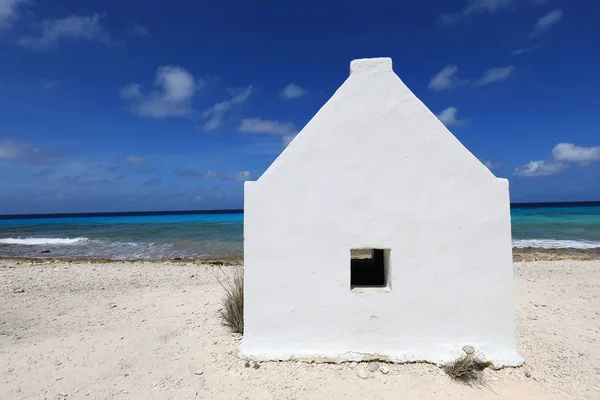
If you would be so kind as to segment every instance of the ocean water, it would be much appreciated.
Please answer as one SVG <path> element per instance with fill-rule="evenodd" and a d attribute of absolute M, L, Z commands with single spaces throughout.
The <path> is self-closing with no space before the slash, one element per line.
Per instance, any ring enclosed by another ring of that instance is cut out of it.
<path fill-rule="evenodd" d="M 59 257 L 127 259 L 170 259 L 178 257 L 195 259 L 239 256 L 243 255 L 243 212 L 215 213 L 139 215 L 93 215 L 72 217 L 18 218 L 0 217 L 0 257 Z M 600 203 L 565 204 L 516 205 L 511 208 L 513 247 L 567 248 L 600 248 Z"/>

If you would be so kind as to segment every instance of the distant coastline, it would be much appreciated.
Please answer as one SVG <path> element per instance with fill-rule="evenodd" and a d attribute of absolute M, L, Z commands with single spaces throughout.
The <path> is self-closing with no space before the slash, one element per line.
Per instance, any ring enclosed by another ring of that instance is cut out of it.
<path fill-rule="evenodd" d="M 5 219 L 31 219 L 54 218 L 102 217 L 114 217 L 137 216 L 181 215 L 210 214 L 239 214 L 243 213 L 244 209 L 226 209 L 224 210 L 191 210 L 169 211 L 138 211 L 116 212 L 101 212 L 79 213 L 60 213 L 20 214 L 10 214 L 0 215 L 0 220 Z M 583 201 L 581 202 L 542 202 L 520 203 L 511 203 L 511 209 L 526 208 L 556 208 L 579 207 L 593 207 L 600 206 L 600 201 Z"/>

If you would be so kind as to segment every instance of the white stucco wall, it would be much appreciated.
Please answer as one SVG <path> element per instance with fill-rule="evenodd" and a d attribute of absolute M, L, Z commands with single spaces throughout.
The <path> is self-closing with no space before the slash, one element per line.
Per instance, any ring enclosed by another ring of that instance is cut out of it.
<path fill-rule="evenodd" d="M 245 184 L 244 246 L 245 258 L 245 331 L 240 350 L 242 356 L 259 360 L 307 359 L 324 360 L 355 360 L 377 358 L 395 361 L 417 361 L 446 362 L 462 354 L 462 345 L 474 345 L 498 366 L 521 364 L 522 360 L 516 352 L 508 181 L 494 177 L 443 125 L 393 72 L 390 58 L 352 60 L 350 76 L 258 181 Z M 353 292 L 350 288 L 350 252 L 352 248 L 389 248 L 390 291 L 371 289 Z"/>

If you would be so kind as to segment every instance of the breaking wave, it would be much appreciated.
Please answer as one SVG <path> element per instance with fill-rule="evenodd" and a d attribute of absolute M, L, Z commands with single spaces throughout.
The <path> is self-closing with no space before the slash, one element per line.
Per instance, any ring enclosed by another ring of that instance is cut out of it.
<path fill-rule="evenodd" d="M 513 247 L 518 248 L 524 248 L 528 247 L 539 248 L 553 249 L 566 248 L 574 248 L 585 249 L 600 248 L 600 242 L 580 240 L 568 240 L 546 239 L 517 239 L 513 241 Z"/>
<path fill-rule="evenodd" d="M 0 244 L 19 245 L 68 245 L 75 244 L 88 241 L 87 238 L 80 237 L 78 238 L 8 238 L 0 239 Z"/>

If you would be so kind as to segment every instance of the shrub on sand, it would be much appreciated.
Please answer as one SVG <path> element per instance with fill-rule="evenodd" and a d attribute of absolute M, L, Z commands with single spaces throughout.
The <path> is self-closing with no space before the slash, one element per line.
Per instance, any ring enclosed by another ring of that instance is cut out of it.
<path fill-rule="evenodd" d="M 224 273 L 225 278 L 217 278 L 224 290 L 224 297 L 222 301 L 223 308 L 220 311 L 220 316 L 225 326 L 230 327 L 233 332 L 243 334 L 244 324 L 244 319 L 243 315 L 244 309 L 244 297 L 243 286 L 244 282 L 243 267 L 234 267 L 233 272 L 229 274 Z"/>
<path fill-rule="evenodd" d="M 443 370 L 451 377 L 456 380 L 467 381 L 475 380 L 479 378 L 480 372 L 492 364 L 488 361 L 483 361 L 479 356 L 479 352 L 472 351 L 466 352 L 466 355 L 460 357 L 451 362 L 443 365 Z"/>

